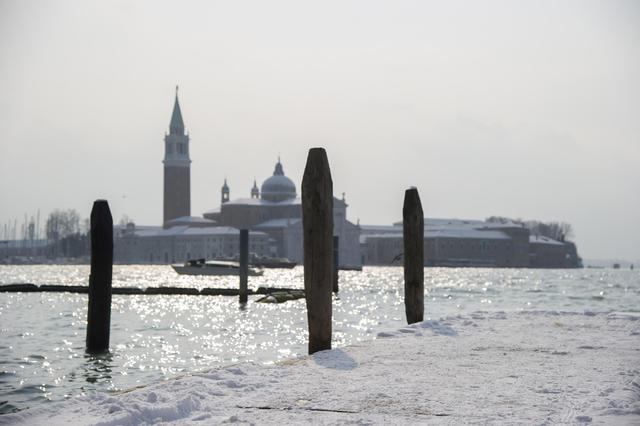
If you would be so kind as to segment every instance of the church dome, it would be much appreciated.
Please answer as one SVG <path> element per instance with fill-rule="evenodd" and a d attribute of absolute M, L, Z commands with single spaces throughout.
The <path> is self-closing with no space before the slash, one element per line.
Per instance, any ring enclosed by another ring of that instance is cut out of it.
<path fill-rule="evenodd" d="M 296 196 L 296 187 L 293 181 L 284 175 L 282 164 L 278 158 L 273 175 L 264 181 L 261 187 L 261 198 L 268 201 L 277 202 L 297 197 Z"/>

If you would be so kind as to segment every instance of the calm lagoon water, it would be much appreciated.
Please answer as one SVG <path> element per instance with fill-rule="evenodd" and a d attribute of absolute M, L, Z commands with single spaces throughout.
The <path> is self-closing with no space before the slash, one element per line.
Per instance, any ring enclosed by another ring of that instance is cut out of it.
<path fill-rule="evenodd" d="M 304 299 L 280 304 L 255 304 L 253 295 L 246 307 L 240 308 L 236 297 L 210 296 L 113 295 L 110 354 L 98 357 L 86 355 L 84 349 L 87 295 L 59 293 L 0 293 L 0 414 L 29 408 L 45 402 L 56 402 L 91 391 L 112 392 L 147 384 L 179 375 L 240 362 L 271 363 L 306 354 L 306 312 Z M 508 311 L 533 310 L 585 312 L 640 311 L 640 270 L 587 270 L 474 269 L 428 268 L 425 272 L 426 318 L 437 318 L 479 311 Z M 378 332 L 396 329 L 404 325 L 402 269 L 397 267 L 366 267 L 363 272 L 340 271 L 340 294 L 334 297 L 333 345 L 342 346 L 374 338 Z M 237 277 L 198 277 L 178 276 L 169 266 L 114 266 L 114 286 L 134 286 L 237 287 Z M 85 265 L 38 265 L 34 266 L 0 266 L 0 284 L 20 283 L 86 285 L 90 268 Z M 263 277 L 250 277 L 249 286 L 303 287 L 303 268 L 297 267 L 291 270 L 266 270 Z"/>

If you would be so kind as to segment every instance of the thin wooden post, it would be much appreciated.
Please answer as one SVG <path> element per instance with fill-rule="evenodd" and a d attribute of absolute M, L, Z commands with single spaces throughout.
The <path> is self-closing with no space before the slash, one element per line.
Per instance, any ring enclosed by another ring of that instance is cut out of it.
<path fill-rule="evenodd" d="M 420 199 L 417 188 L 413 187 L 405 191 L 403 210 L 404 267 L 404 278 L 405 310 L 408 324 L 419 322 L 423 321 L 424 309 L 424 217 Z"/>
<path fill-rule="evenodd" d="M 338 293 L 339 291 L 339 236 L 333 236 L 333 289 L 333 293 Z"/>
<path fill-rule="evenodd" d="M 247 291 L 248 277 L 248 270 L 249 248 L 249 231 L 246 229 L 240 229 L 240 254 L 239 258 L 240 264 L 239 279 L 240 277 L 239 300 L 240 303 L 247 303 L 248 297 Z"/>
<path fill-rule="evenodd" d="M 93 205 L 90 218 L 91 260 L 91 268 L 89 282 L 86 348 L 87 352 L 103 352 L 109 350 L 112 287 L 113 241 L 113 220 L 107 200 L 96 200 Z"/>
<path fill-rule="evenodd" d="M 309 151 L 302 183 L 302 202 L 304 253 L 304 278 L 309 334 L 309 354 L 324 350 L 331 349 L 332 311 L 333 241 L 333 189 L 330 169 L 326 153 L 323 148 L 313 148 Z"/>

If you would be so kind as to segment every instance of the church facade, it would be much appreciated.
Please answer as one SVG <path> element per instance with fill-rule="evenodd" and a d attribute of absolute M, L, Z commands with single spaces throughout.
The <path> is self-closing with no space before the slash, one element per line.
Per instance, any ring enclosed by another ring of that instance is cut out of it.
<path fill-rule="evenodd" d="M 282 161 L 278 158 L 273 174 L 264 181 L 259 190 L 256 181 L 249 192 L 250 197 L 230 199 L 230 188 L 225 180 L 221 190 L 221 203 L 219 208 L 204 213 L 204 217 L 220 225 L 266 233 L 270 238 L 272 256 L 284 257 L 299 263 L 303 262 L 302 211 L 301 199 L 297 193 L 295 183 L 285 175 Z M 360 227 L 347 220 L 347 200 L 334 197 L 334 235 L 339 237 L 339 263 L 344 266 L 360 266 L 361 262 L 359 239 L 360 235 Z"/>
<path fill-rule="evenodd" d="M 230 199 L 230 186 L 226 180 L 221 188 L 220 207 L 207 212 L 201 217 L 191 216 L 189 135 L 186 134 L 176 87 L 176 94 L 168 132 L 164 138 L 163 226 L 137 226 L 132 223 L 114 228 L 114 260 L 121 263 L 173 263 L 199 258 L 236 257 L 239 253 L 239 229 L 249 229 L 250 253 L 260 256 L 284 257 L 299 263 L 303 262 L 302 206 L 293 181 L 285 175 L 282 162 L 278 159 L 272 176 L 268 177 L 259 188 L 255 180 L 247 198 Z M 334 197 L 334 235 L 339 237 L 339 265 L 350 266 L 361 266 L 360 245 L 360 227 L 347 220 L 347 204 L 343 196 L 342 200 Z"/>

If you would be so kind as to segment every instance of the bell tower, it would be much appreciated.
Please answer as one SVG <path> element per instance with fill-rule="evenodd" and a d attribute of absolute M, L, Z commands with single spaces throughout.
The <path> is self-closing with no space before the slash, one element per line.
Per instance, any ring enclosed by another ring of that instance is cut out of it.
<path fill-rule="evenodd" d="M 253 186 L 251 190 L 251 198 L 254 199 L 259 199 L 260 197 L 260 192 L 256 181 L 254 177 L 254 181 Z"/>
<path fill-rule="evenodd" d="M 184 216 L 190 216 L 190 167 L 191 161 L 189 155 L 189 135 L 185 134 L 185 130 L 178 98 L 178 86 L 176 86 L 176 92 L 174 105 L 169 128 L 169 134 L 165 134 L 165 154 L 163 162 L 164 166 L 164 196 L 163 223 L 176 218 Z"/>
<path fill-rule="evenodd" d="M 221 189 L 221 203 L 223 204 L 229 201 L 230 199 L 230 189 L 227 183 L 227 179 L 225 177 L 224 183 Z"/>

